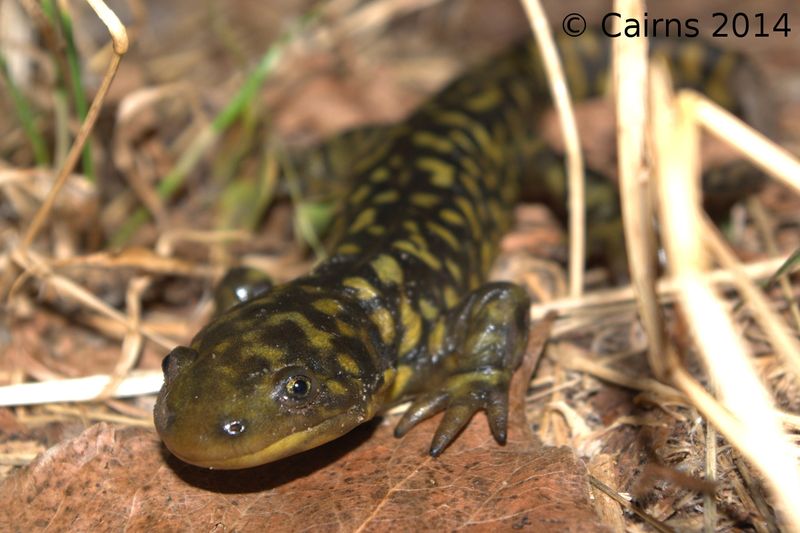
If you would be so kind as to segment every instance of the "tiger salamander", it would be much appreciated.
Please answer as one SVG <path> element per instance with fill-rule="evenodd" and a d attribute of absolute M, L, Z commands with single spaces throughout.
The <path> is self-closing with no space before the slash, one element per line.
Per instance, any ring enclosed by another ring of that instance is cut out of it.
<path fill-rule="evenodd" d="M 429 452 L 438 457 L 478 410 L 485 410 L 493 436 L 500 444 L 506 440 L 509 382 L 522 357 L 529 327 L 529 299 L 524 290 L 510 282 L 486 282 L 501 236 L 510 227 L 512 208 L 522 188 L 563 192 L 563 172 L 536 133 L 537 121 L 549 101 L 544 75 L 533 42 L 524 42 L 450 84 L 358 159 L 349 170 L 349 188 L 336 225 L 337 239 L 329 257 L 304 277 L 273 287 L 245 282 L 236 288 L 236 304 L 222 312 L 196 335 L 189 346 L 175 347 L 163 361 L 165 381 L 155 407 L 156 428 L 168 449 L 185 462 L 210 468 L 229 469 L 249 467 L 281 459 L 335 439 L 401 400 L 413 400 L 395 428 L 398 438 L 422 420 L 444 410 Z M 668 50 L 679 69 L 690 73 L 681 81 L 698 86 L 730 108 L 737 104 L 727 94 L 740 60 L 693 42 Z M 562 54 L 581 68 L 568 68 L 572 93 L 582 98 L 603 91 L 602 73 L 607 72 L 607 42 L 587 33 L 582 39 L 562 39 Z M 598 208 L 614 211 L 612 197 Z"/>

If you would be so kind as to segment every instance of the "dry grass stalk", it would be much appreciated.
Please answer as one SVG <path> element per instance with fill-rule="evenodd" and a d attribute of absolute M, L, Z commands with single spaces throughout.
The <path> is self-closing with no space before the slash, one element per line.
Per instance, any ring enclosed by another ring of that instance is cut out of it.
<path fill-rule="evenodd" d="M 772 487 L 776 501 L 790 527 L 800 530 L 800 511 L 795 504 L 800 498 L 800 477 L 790 444 L 782 430 L 768 393 L 760 382 L 730 318 L 714 290 L 703 278 L 710 262 L 706 252 L 707 243 L 702 238 L 704 227 L 699 188 L 699 136 L 694 114 L 696 100 L 694 96 L 673 98 L 666 68 L 662 65 L 651 70 L 651 89 L 652 131 L 659 190 L 660 214 L 670 275 L 679 285 L 679 301 L 693 337 L 719 390 L 724 406 L 717 403 L 681 366 L 676 355 L 670 355 L 668 359 L 675 382 L 712 423 L 763 473 Z"/>
<path fill-rule="evenodd" d="M 159 332 L 148 326 L 142 325 L 136 328 L 132 328 L 128 317 L 103 301 L 88 290 L 69 279 L 54 272 L 46 260 L 41 256 L 29 249 L 24 253 L 19 249 L 12 252 L 12 260 L 24 271 L 17 281 L 15 287 L 19 287 L 24 280 L 31 276 L 38 278 L 42 283 L 48 283 L 63 295 L 68 296 L 84 306 L 125 325 L 129 330 L 136 329 L 148 338 L 167 349 L 171 349 L 175 344 L 174 340 L 163 337 Z M 14 295 L 14 287 L 8 299 L 11 300 Z"/>
<path fill-rule="evenodd" d="M 691 99 L 694 115 L 698 123 L 708 131 L 729 144 L 759 167 L 792 188 L 800 195 L 800 162 L 786 150 L 779 146 L 763 135 L 704 96 L 691 91 L 685 91 L 686 98 Z"/>
<path fill-rule="evenodd" d="M 114 380 L 113 376 L 107 375 L 97 375 L 80 378 L 53 380 L 31 383 L 25 383 L 0 387 L 0 406 L 10 406 L 31 405 L 66 402 L 84 402 L 96 400 Z M 111 396 L 118 398 L 133 397 L 151 394 L 159 390 L 163 382 L 163 376 L 161 371 L 134 371 L 121 380 Z"/>
<path fill-rule="evenodd" d="M 46 199 L 37 212 L 26 232 L 21 244 L 23 253 L 33 242 L 49 216 L 58 194 L 80 158 L 84 146 L 94 126 L 106 96 L 122 59 L 128 48 L 128 38 L 124 27 L 116 15 L 105 4 L 102 0 L 86 0 L 109 30 L 113 43 L 114 53 L 96 95 L 80 128 L 73 144 Z"/>
<path fill-rule="evenodd" d="M 582 295 L 585 260 L 585 178 L 583 158 L 575 117 L 562 65 L 557 52 L 550 27 L 540 0 L 524 0 L 523 4 L 540 51 L 547 76 L 554 105 L 557 111 L 565 144 L 569 198 L 568 202 L 569 222 L 569 293 L 573 298 Z"/>
<path fill-rule="evenodd" d="M 613 73 L 615 100 L 621 205 L 626 248 L 630 272 L 638 309 L 649 340 L 648 354 L 650 367 L 657 378 L 663 379 L 667 373 L 662 353 L 663 340 L 662 319 L 655 288 L 657 274 L 655 264 L 656 248 L 655 237 L 651 222 L 653 214 L 645 149 L 646 114 L 647 62 L 648 53 L 647 38 L 613 39 Z M 616 0 L 614 11 L 622 14 L 617 23 L 621 25 L 623 19 L 643 20 L 645 9 L 640 0 Z"/>
<path fill-rule="evenodd" d="M 551 310 L 558 311 L 560 317 L 580 316 L 598 308 L 604 308 L 617 304 L 628 304 L 635 301 L 635 289 L 629 285 L 622 287 L 597 291 L 575 298 L 562 298 L 553 301 L 532 306 L 531 315 L 534 320 L 539 318 Z M 742 265 L 743 271 L 748 278 L 756 280 L 769 278 L 787 259 L 786 255 Z M 673 301 L 678 290 L 678 285 L 674 280 L 661 278 L 656 285 L 656 291 L 661 304 Z M 725 269 L 715 269 L 704 274 L 704 278 L 711 284 L 726 287 L 733 286 L 736 277 L 729 271 Z"/>
<path fill-rule="evenodd" d="M 742 273 L 741 265 L 711 221 L 704 217 L 703 222 L 703 240 L 712 251 L 722 266 L 734 274 L 736 286 L 752 309 L 755 317 L 771 341 L 776 352 L 794 373 L 796 378 L 800 378 L 800 344 L 791 334 L 781 319 L 773 310 L 766 296 Z"/>

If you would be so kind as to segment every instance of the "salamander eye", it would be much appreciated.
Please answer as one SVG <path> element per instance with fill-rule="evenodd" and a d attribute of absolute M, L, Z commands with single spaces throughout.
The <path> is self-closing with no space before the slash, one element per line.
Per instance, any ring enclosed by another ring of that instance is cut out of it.
<path fill-rule="evenodd" d="M 286 394 L 294 399 L 304 399 L 311 391 L 312 386 L 311 381 L 308 377 L 301 375 L 291 377 L 286 381 L 285 388 Z"/>
<path fill-rule="evenodd" d="M 280 372 L 283 374 L 278 381 L 278 386 L 276 390 L 278 398 L 285 404 L 291 407 L 299 407 L 305 405 L 316 397 L 318 392 L 316 381 L 311 372 L 301 367 L 289 367 Z"/>

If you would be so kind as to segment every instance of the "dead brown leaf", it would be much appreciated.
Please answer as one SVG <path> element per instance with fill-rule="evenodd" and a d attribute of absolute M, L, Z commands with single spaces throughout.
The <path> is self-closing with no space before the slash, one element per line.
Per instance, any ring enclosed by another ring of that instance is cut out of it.
<path fill-rule="evenodd" d="M 584 466 L 568 448 L 548 448 L 514 434 L 507 446 L 497 446 L 484 420 L 476 421 L 439 460 L 427 456 L 426 449 L 435 422 L 424 424 L 402 440 L 391 436 L 392 419 L 361 427 L 333 443 L 283 461 L 244 471 L 212 471 L 191 467 L 167 455 L 153 431 L 137 429 L 119 430 L 106 424 L 94 425 L 77 438 L 51 449 L 30 466 L 11 476 L 0 487 L 0 531 L 27 530 L 47 527 L 53 530 L 135 530 L 162 531 L 223 529 L 241 531 L 259 530 L 268 524 L 276 530 L 364 530 L 453 529 L 467 527 L 478 530 L 524 528 L 566 531 L 600 529 L 590 503 Z"/>
<path fill-rule="evenodd" d="M 591 506 L 585 467 L 570 448 L 545 447 L 533 435 L 523 414 L 526 384 L 546 335 L 547 326 L 534 328 L 528 357 L 512 383 L 512 412 L 508 444 L 496 445 L 481 414 L 438 460 L 427 455 L 431 435 L 440 417 L 427 421 L 401 440 L 392 436 L 396 416 L 374 421 L 327 445 L 278 462 L 243 471 L 214 471 L 188 466 L 167 453 L 153 431 L 131 428 L 120 430 L 106 424 L 93 425 L 80 436 L 53 448 L 0 485 L 0 530 L 47 528 L 55 530 L 151 530 L 163 531 L 223 529 L 241 531 L 261 530 L 266 525 L 278 530 L 378 531 L 383 530 L 523 529 L 569 531 L 604 530 Z"/>

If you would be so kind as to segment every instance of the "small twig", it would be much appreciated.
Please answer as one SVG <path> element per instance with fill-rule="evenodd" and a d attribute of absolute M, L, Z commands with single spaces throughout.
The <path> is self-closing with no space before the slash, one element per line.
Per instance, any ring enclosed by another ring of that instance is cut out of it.
<path fill-rule="evenodd" d="M 110 9 L 100 0 L 86 0 L 109 30 L 114 46 L 114 53 L 96 95 L 80 128 L 74 142 L 60 171 L 48 195 L 35 215 L 25 234 L 21 244 L 23 251 L 31 245 L 42 228 L 53 207 L 56 197 L 66 182 L 81 155 L 85 143 L 95 124 L 101 108 L 123 56 L 126 52 L 128 47 L 128 41 L 124 26 Z"/>
<path fill-rule="evenodd" d="M 113 381 L 114 377 L 110 375 L 95 375 L 88 377 L 28 383 L 0 387 L 0 406 L 9 406 L 32 405 L 60 402 L 83 402 L 97 400 L 104 391 Z M 159 371 L 132 371 L 129 375 L 120 381 L 112 397 L 117 398 L 132 397 L 155 393 L 160 389 L 163 382 L 163 374 Z"/>
<path fill-rule="evenodd" d="M 705 423 L 705 477 L 707 481 L 714 483 L 717 481 L 717 432 L 713 425 L 706 420 Z M 703 493 L 703 513 L 704 529 L 705 533 L 712 533 L 716 531 L 717 517 L 717 510 L 715 494 L 714 491 Z"/>
<path fill-rule="evenodd" d="M 651 221 L 654 216 L 645 151 L 645 142 L 647 101 L 645 92 L 647 84 L 647 38 L 613 39 L 613 75 L 616 98 L 617 135 L 620 185 L 620 194 L 625 242 L 632 282 L 639 312 L 648 338 L 648 359 L 650 367 L 657 378 L 663 379 L 666 374 L 666 363 L 662 355 L 664 341 L 663 320 L 655 290 L 657 274 L 655 265 L 656 251 L 656 240 Z M 641 0 L 616 0 L 615 11 L 623 14 L 622 18 L 644 19 L 644 9 Z"/>
<path fill-rule="evenodd" d="M 585 181 L 583 157 L 574 113 L 564 73 L 552 35 L 547 17 L 539 0 L 525 0 L 523 3 L 543 60 L 555 109 L 558 115 L 565 144 L 569 199 L 568 203 L 569 223 L 569 295 L 575 297 L 582 295 L 585 260 Z"/>
<path fill-rule="evenodd" d="M 662 522 L 654 518 L 641 508 L 622 496 L 617 492 L 592 475 L 589 475 L 589 480 L 592 486 L 599 490 L 615 501 L 623 507 L 637 515 L 649 525 L 658 531 L 664 533 L 673 533 L 674 530 Z"/>
<path fill-rule="evenodd" d="M 686 94 L 687 100 L 691 100 L 694 113 L 699 124 L 716 136 L 725 141 L 758 166 L 795 190 L 800 194 L 800 162 L 786 150 L 777 145 L 730 113 L 701 94 L 687 90 L 681 92 Z"/>

